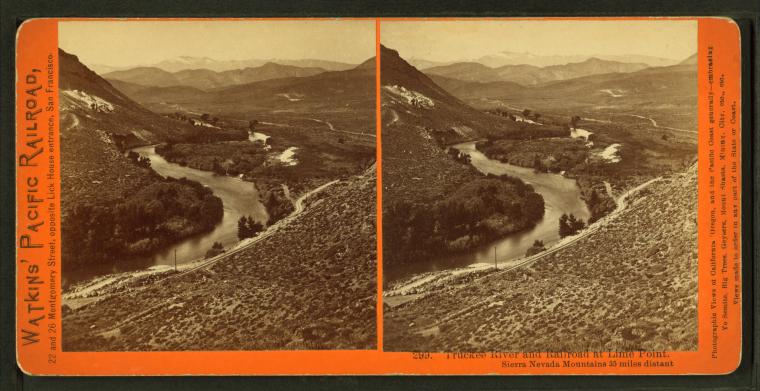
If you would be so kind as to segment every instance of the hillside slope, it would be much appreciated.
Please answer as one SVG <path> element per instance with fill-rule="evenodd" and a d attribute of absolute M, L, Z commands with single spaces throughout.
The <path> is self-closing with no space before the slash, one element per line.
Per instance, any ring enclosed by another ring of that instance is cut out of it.
<path fill-rule="evenodd" d="M 206 131 L 183 122 L 165 118 L 149 111 L 125 96 L 110 84 L 79 62 L 76 56 L 59 51 L 61 130 L 61 165 L 62 251 L 64 278 L 70 280 L 72 271 L 97 274 L 112 269 L 114 259 L 139 257 L 167 244 L 212 228 L 221 218 L 222 206 L 220 200 L 193 183 L 165 180 L 150 170 L 145 164 L 125 155 L 124 151 L 132 146 L 165 141 L 186 141 L 212 139 L 226 140 L 247 136 L 238 132 L 221 130 Z M 170 193 L 175 195 L 170 198 L 158 196 Z M 196 215 L 203 211 L 202 218 Z"/>
<path fill-rule="evenodd" d="M 697 349 L 697 170 L 695 165 L 683 173 L 667 177 L 638 192 L 621 214 L 584 238 L 529 265 L 515 270 L 496 273 L 489 272 L 482 278 L 474 280 L 477 275 L 467 274 L 443 287 L 433 287 L 420 291 L 421 298 L 393 308 L 386 308 L 384 318 L 385 349 L 392 351 L 636 351 L 687 351 Z"/>
<path fill-rule="evenodd" d="M 387 275 L 398 275 L 395 270 L 440 254 L 466 250 L 512 232 L 527 228 L 540 219 L 544 211 L 543 199 L 528 185 L 515 178 L 483 175 L 470 164 L 466 157 L 447 151 L 447 145 L 480 138 L 493 134 L 504 134 L 521 130 L 514 122 L 475 110 L 452 96 L 428 77 L 402 59 L 395 50 L 381 47 L 383 164 L 384 264 Z"/>
<path fill-rule="evenodd" d="M 658 67 L 651 67 L 631 72 L 614 72 L 588 75 L 561 80 L 549 81 L 529 86 L 521 86 L 501 81 L 480 82 L 459 80 L 440 76 L 435 76 L 442 86 L 458 98 L 482 108 L 506 103 L 511 106 L 524 107 L 549 112 L 584 113 L 590 117 L 606 113 L 632 112 L 653 114 L 664 122 L 675 112 L 679 117 L 696 118 L 696 63 L 690 58 L 677 65 Z"/>
<path fill-rule="evenodd" d="M 112 135 L 127 136 L 130 145 L 163 142 L 246 139 L 247 132 L 204 129 L 191 125 L 184 121 L 172 120 L 150 111 L 128 97 L 108 82 L 82 64 L 75 56 L 59 50 L 60 72 L 60 105 L 64 114 L 75 115 L 79 120 L 101 129 Z"/>
<path fill-rule="evenodd" d="M 160 282 L 154 281 L 167 275 L 150 276 L 119 287 L 103 300 L 72 310 L 65 309 L 63 317 L 63 347 L 65 351 L 165 350 L 373 349 L 376 345 L 376 191 L 375 170 L 371 169 L 363 174 L 338 183 L 308 201 L 306 209 L 286 225 L 258 243 L 209 267 Z"/>
<path fill-rule="evenodd" d="M 331 122 L 337 129 L 374 135 L 376 130 L 365 125 L 375 123 L 375 61 L 374 57 L 349 70 L 321 72 L 310 76 L 296 77 L 281 77 L 203 90 L 188 86 L 140 87 L 133 83 L 115 82 L 116 86 L 124 89 L 125 93 L 141 104 L 157 112 L 168 113 L 182 112 L 192 114 L 209 113 L 216 116 L 245 121 L 255 118 L 262 122 L 282 123 L 317 120 Z"/>

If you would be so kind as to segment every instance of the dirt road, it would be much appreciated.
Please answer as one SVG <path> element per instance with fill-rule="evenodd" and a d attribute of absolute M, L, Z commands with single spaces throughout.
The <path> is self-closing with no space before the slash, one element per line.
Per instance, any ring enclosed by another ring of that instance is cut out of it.
<path fill-rule="evenodd" d="M 343 133 L 362 136 L 372 137 L 376 137 L 376 135 L 374 134 L 357 132 L 353 132 L 344 130 L 336 129 L 332 123 L 328 121 L 319 120 L 319 119 L 310 118 L 310 120 L 321 123 L 327 125 L 330 131 L 339 133 Z"/>

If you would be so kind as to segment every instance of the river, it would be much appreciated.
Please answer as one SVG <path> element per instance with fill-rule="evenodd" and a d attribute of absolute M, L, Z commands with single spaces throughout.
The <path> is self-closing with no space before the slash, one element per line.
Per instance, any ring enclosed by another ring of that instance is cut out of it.
<path fill-rule="evenodd" d="M 543 197 L 545 204 L 545 215 L 533 228 L 509 235 L 498 240 L 465 252 L 431 259 L 414 263 L 409 267 L 392 274 L 386 274 L 388 282 L 421 273 L 467 266 L 482 263 L 494 264 L 494 252 L 500 265 L 515 261 L 524 256 L 535 240 L 542 240 L 546 247 L 559 240 L 558 221 L 562 214 L 571 214 L 586 221 L 591 216 L 587 206 L 581 198 L 580 190 L 575 180 L 554 173 L 536 173 L 533 169 L 516 166 L 490 159 L 475 148 L 475 142 L 469 142 L 452 146 L 462 152 L 469 154 L 471 158 L 471 164 L 484 174 L 508 175 L 519 178 L 532 186 Z"/>
<path fill-rule="evenodd" d="M 155 146 L 142 146 L 132 150 L 150 159 L 152 169 L 163 177 L 186 178 L 200 183 L 210 188 L 223 202 L 223 219 L 212 231 L 193 236 L 176 243 L 149 257 L 127 260 L 117 262 L 107 270 L 91 271 L 96 274 L 104 274 L 142 269 L 156 265 L 173 265 L 176 257 L 177 265 L 187 263 L 203 258 L 214 242 L 221 242 L 225 248 L 230 248 L 239 241 L 237 234 L 237 222 L 240 217 L 250 215 L 257 221 L 264 223 L 269 219 L 266 209 L 259 199 L 259 195 L 254 183 L 245 181 L 235 177 L 221 176 L 209 172 L 181 166 L 167 161 L 155 152 Z M 74 280 L 81 280 L 92 276 L 83 276 L 75 276 Z"/>
<path fill-rule="evenodd" d="M 151 257 L 150 265 L 173 265 L 175 250 L 178 264 L 194 261 L 205 256 L 206 251 L 210 249 L 214 242 L 221 242 L 224 247 L 228 248 L 238 242 L 237 231 L 237 222 L 240 217 L 250 215 L 257 221 L 264 223 L 268 220 L 266 209 L 259 199 L 259 195 L 254 183 L 234 177 L 216 175 L 210 172 L 181 166 L 167 161 L 155 152 L 155 146 L 146 146 L 133 149 L 140 154 L 150 159 L 152 169 L 164 177 L 185 178 L 198 182 L 208 187 L 222 200 L 224 212 L 222 220 L 212 231 L 194 236 L 177 243 Z"/>

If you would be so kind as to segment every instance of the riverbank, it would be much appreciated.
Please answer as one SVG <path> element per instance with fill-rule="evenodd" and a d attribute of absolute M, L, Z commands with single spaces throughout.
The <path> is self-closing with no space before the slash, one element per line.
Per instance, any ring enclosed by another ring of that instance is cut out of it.
<path fill-rule="evenodd" d="M 234 245 L 239 241 L 238 234 L 238 219 L 242 216 L 251 216 L 256 221 L 265 225 L 269 218 L 269 214 L 262 201 L 255 183 L 235 177 L 217 175 L 212 172 L 196 169 L 169 162 L 156 152 L 156 146 L 148 146 L 133 149 L 140 155 L 149 159 L 151 169 L 163 177 L 185 178 L 199 183 L 211 190 L 222 202 L 224 211 L 221 221 L 210 231 L 166 248 L 152 256 L 150 261 L 155 265 L 173 265 L 176 259 L 179 264 L 204 257 L 206 253 L 216 242 L 221 243 L 223 247 L 228 248 Z"/>
<path fill-rule="evenodd" d="M 171 266 L 203 259 L 208 251 L 218 242 L 227 250 L 238 245 L 238 220 L 242 217 L 249 217 L 266 228 L 291 215 L 299 207 L 296 198 L 341 178 L 346 179 L 346 174 L 365 169 L 371 162 L 362 158 L 364 152 L 352 150 L 357 146 L 343 140 L 336 141 L 343 152 L 343 159 L 351 157 L 359 160 L 352 164 L 345 162 L 338 165 L 330 159 L 316 164 L 315 157 L 333 149 L 331 141 L 318 148 L 315 135 L 309 136 L 305 149 L 287 146 L 303 131 L 277 129 L 275 138 L 261 131 L 272 130 L 268 122 L 255 131 L 250 131 L 248 140 L 195 144 L 156 144 L 140 146 L 131 150 L 147 161 L 143 170 L 151 170 L 155 177 L 187 178 L 206 187 L 222 200 L 223 212 L 219 222 L 210 229 L 165 246 L 149 255 L 104 265 L 97 271 L 87 270 L 69 281 L 74 283 L 86 281 L 99 276 L 131 272 L 139 273 L 154 266 Z M 280 158 L 283 151 L 291 151 L 291 156 L 283 162 Z"/>
<path fill-rule="evenodd" d="M 685 172 L 655 179 L 631 189 L 621 196 L 617 210 L 574 237 L 569 237 L 543 253 L 497 271 L 462 273 L 446 281 L 421 284 L 406 293 L 413 298 L 395 306 L 387 305 L 384 314 L 384 347 L 389 351 L 536 351 L 692 350 L 696 348 L 697 336 L 696 289 L 697 267 L 696 240 L 696 165 Z"/>
<path fill-rule="evenodd" d="M 570 246 L 614 221 L 628 206 L 628 199 L 662 178 L 655 178 L 625 192 L 615 200 L 617 206 L 610 214 L 598 220 L 576 234 L 561 239 L 550 244 L 546 244 L 546 250 L 531 256 L 522 256 L 512 259 L 500 258 L 491 263 L 481 262 L 458 268 L 422 273 L 394 283 L 383 293 L 383 302 L 390 307 L 395 307 L 422 298 L 426 295 L 441 289 L 470 284 L 477 279 L 497 273 L 508 272 L 529 265 L 566 247 Z"/>
<path fill-rule="evenodd" d="M 592 222 L 611 212 L 614 208 L 614 200 L 608 196 L 604 190 L 603 183 L 617 176 L 613 175 L 606 177 L 596 172 L 614 173 L 614 168 L 609 166 L 620 162 L 621 158 L 616 153 L 621 144 L 611 144 L 604 148 L 595 147 L 594 141 L 588 141 L 592 133 L 584 129 L 572 128 L 570 132 L 570 138 L 546 138 L 526 140 L 491 140 L 476 144 L 477 149 L 491 159 L 541 172 L 558 173 L 568 178 L 576 180 L 577 184 L 581 191 L 581 195 L 590 212 L 588 222 Z"/>
<path fill-rule="evenodd" d="M 155 254 L 213 231 L 225 214 L 222 200 L 209 189 L 196 181 L 178 176 L 173 177 L 158 175 L 148 167 L 145 160 L 124 156 L 114 151 L 115 161 L 123 160 L 128 162 L 115 164 L 106 170 L 112 170 L 116 167 L 130 167 L 121 175 L 123 184 L 115 185 L 105 175 L 99 180 L 93 180 L 92 188 L 103 188 L 102 198 L 90 200 L 68 198 L 62 201 L 62 258 L 66 260 L 63 264 L 63 285 L 91 278 L 97 275 L 145 268 L 156 263 L 149 254 Z M 64 177 L 65 187 L 72 186 Z"/>
<path fill-rule="evenodd" d="M 296 200 L 296 211 L 273 227 L 242 245 L 196 267 L 191 265 L 177 273 L 160 273 L 121 283 L 117 294 L 101 294 L 117 285 L 100 289 L 101 296 L 89 298 L 89 304 L 62 310 L 62 346 L 65 351 L 137 351 L 367 349 L 376 347 L 376 279 L 375 172 L 372 168 L 366 174 L 328 184 Z"/>
<path fill-rule="evenodd" d="M 541 241 L 548 247 L 559 239 L 558 222 L 562 214 L 572 214 L 578 218 L 588 220 L 590 213 L 575 180 L 553 173 L 539 173 L 529 168 L 520 167 L 489 158 L 476 148 L 476 140 L 451 146 L 470 157 L 470 165 L 482 175 L 507 175 L 523 182 L 531 187 L 543 200 L 543 215 L 535 223 L 518 230 L 514 230 L 505 235 L 500 235 L 476 246 L 446 254 L 428 255 L 416 258 L 414 262 L 398 267 L 386 274 L 386 281 L 393 285 L 395 281 L 404 280 L 412 276 L 442 270 L 464 268 L 480 264 L 493 265 L 495 256 L 502 263 L 523 257 L 537 239 Z"/>
<path fill-rule="evenodd" d="M 62 305 L 74 309 L 103 299 L 113 294 L 127 292 L 153 286 L 158 282 L 174 276 L 196 271 L 212 265 L 237 253 L 272 235 L 286 226 L 298 215 L 304 211 L 307 199 L 316 195 L 339 181 L 332 181 L 313 190 L 295 200 L 293 212 L 285 218 L 270 226 L 254 237 L 241 240 L 221 254 L 210 258 L 198 258 L 174 266 L 161 264 L 152 266 L 147 269 L 104 275 L 72 285 L 62 294 Z"/>

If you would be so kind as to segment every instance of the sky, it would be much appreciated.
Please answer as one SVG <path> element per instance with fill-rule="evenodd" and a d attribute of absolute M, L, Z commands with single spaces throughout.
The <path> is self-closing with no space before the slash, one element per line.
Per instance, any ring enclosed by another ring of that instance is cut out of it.
<path fill-rule="evenodd" d="M 540 21 L 536 20 L 466 21 L 381 21 L 381 42 L 387 47 L 397 50 L 402 57 L 424 59 L 429 61 L 444 62 L 466 61 L 505 51 L 538 55 L 643 55 L 678 60 L 682 60 L 697 52 L 697 22 L 692 20 L 586 21 L 563 20 L 559 21 Z"/>
<path fill-rule="evenodd" d="M 207 57 L 217 60 L 278 59 L 292 60 L 301 59 L 318 59 L 358 64 L 376 55 L 375 22 L 371 20 L 334 20 L 264 21 L 259 20 L 231 21 L 72 21 L 59 23 L 59 45 L 63 50 L 78 56 L 83 63 L 122 67 L 151 64 L 181 56 Z"/>

